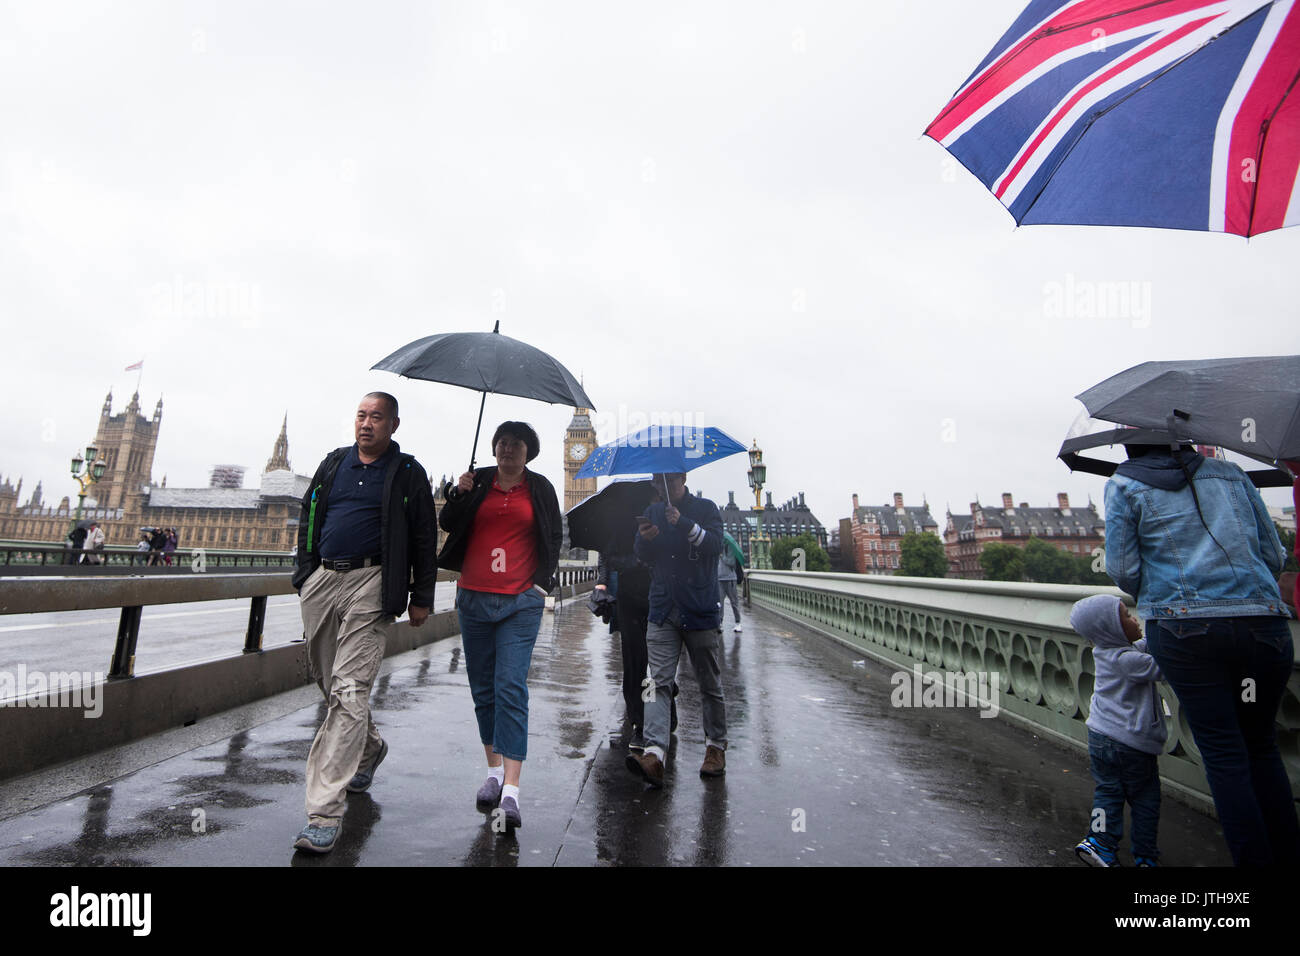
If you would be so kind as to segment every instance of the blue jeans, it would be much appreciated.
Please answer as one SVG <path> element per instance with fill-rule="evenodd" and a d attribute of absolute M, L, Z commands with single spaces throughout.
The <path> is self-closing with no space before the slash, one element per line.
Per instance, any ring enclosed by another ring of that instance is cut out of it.
<path fill-rule="evenodd" d="M 526 680 L 546 598 L 533 587 L 517 595 L 475 591 L 457 587 L 456 604 L 465 654 L 466 669 L 474 702 L 481 742 L 506 758 L 524 761 L 527 749 L 528 691 Z"/>
<path fill-rule="evenodd" d="M 1123 813 L 1126 799 L 1131 809 L 1132 827 L 1132 850 L 1135 857 L 1158 858 L 1157 839 L 1161 794 L 1156 755 L 1142 752 L 1108 736 L 1089 729 L 1088 734 L 1090 765 L 1095 787 L 1090 835 L 1103 847 L 1112 851 L 1116 850 L 1123 835 Z"/>
<path fill-rule="evenodd" d="M 1199 750 L 1225 839 L 1236 865 L 1300 864 L 1300 834 L 1289 780 L 1276 741 L 1275 718 L 1292 669 L 1294 650 L 1286 619 L 1278 616 L 1251 616 L 1235 618 L 1150 619 L 1147 623 L 1147 646 L 1177 696 Z"/>

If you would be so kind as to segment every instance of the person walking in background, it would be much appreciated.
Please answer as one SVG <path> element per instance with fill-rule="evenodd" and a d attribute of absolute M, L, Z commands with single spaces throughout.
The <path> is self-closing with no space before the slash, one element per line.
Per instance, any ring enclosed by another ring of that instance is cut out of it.
<path fill-rule="evenodd" d="M 88 534 L 85 543 L 86 552 L 84 556 L 85 563 L 95 565 L 102 564 L 106 538 L 104 531 L 97 522 L 91 521 Z"/>
<path fill-rule="evenodd" d="M 81 564 L 84 553 L 85 541 L 88 535 L 88 529 L 79 524 L 67 535 L 67 540 L 70 551 L 66 561 L 67 564 Z"/>
<path fill-rule="evenodd" d="M 1084 863 L 1102 867 L 1118 866 L 1117 848 L 1123 834 L 1123 815 L 1126 801 L 1131 809 L 1133 857 L 1137 867 L 1154 867 L 1158 859 L 1157 838 L 1161 793 L 1157 759 L 1168 737 L 1157 685 L 1163 676 L 1141 637 L 1141 625 L 1120 599 L 1110 595 L 1095 595 L 1077 602 L 1071 610 L 1070 625 L 1093 645 L 1095 682 L 1087 720 L 1090 766 L 1095 785 L 1090 832 L 1074 849 Z"/>
<path fill-rule="evenodd" d="M 1139 614 L 1146 619 L 1147 648 L 1177 696 L 1199 750 L 1229 851 L 1237 865 L 1300 864 L 1300 833 L 1290 783 L 1277 744 L 1274 721 L 1292 669 L 1294 648 L 1276 579 L 1286 557 L 1259 492 L 1240 468 L 1230 462 L 1206 459 L 1187 446 L 1132 445 L 1105 488 L 1106 571 L 1120 588 L 1135 597 Z"/>
<path fill-rule="evenodd" d="M 720 610 L 725 618 L 725 601 L 730 601 L 734 619 L 733 631 L 738 634 L 743 630 L 741 619 L 737 586 L 739 578 L 743 573 L 735 556 L 730 547 L 724 546 L 720 554 L 718 564 L 718 577 L 720 593 Z"/>
<path fill-rule="evenodd" d="M 154 528 L 150 537 L 150 547 L 149 566 L 159 566 L 162 564 L 164 549 L 167 542 L 167 537 L 163 528 Z"/>
<path fill-rule="evenodd" d="M 312 743 L 306 766 L 306 810 L 309 820 L 294 842 L 295 849 L 322 854 L 332 850 L 340 834 L 347 794 L 367 791 L 389 749 L 370 716 L 369 695 L 383 659 L 386 627 L 405 610 L 412 628 L 425 623 L 432 608 L 437 571 L 433 497 L 425 469 L 390 438 L 400 424 L 397 399 L 385 392 L 370 392 L 361 401 L 355 417 L 355 445 L 332 450 L 319 465 L 303 499 L 298 535 L 297 567 L 291 583 L 299 592 L 310 671 L 328 702 L 327 714 Z"/>
<path fill-rule="evenodd" d="M 643 693 L 647 676 L 648 658 L 646 642 L 651 569 L 635 556 L 634 547 L 638 525 L 633 514 L 626 515 L 626 524 L 613 534 L 605 548 L 599 553 L 596 590 L 608 590 L 612 577 L 615 582 L 614 594 L 616 611 L 615 624 L 620 636 L 620 648 L 623 667 L 622 689 L 627 719 L 631 727 L 628 750 L 637 754 L 645 750 Z M 671 704 L 670 733 L 677 728 L 677 712 L 675 698 Z M 652 490 L 650 504 L 662 500 L 656 490 Z M 679 688 L 674 680 L 671 695 L 676 698 Z"/>
<path fill-rule="evenodd" d="M 164 561 L 167 566 L 172 566 L 173 562 L 173 554 L 176 549 L 178 541 L 176 532 L 174 528 L 169 528 L 164 531 L 165 537 L 163 548 L 163 555 Z"/>
<path fill-rule="evenodd" d="M 634 553 L 653 568 L 646 643 L 654 694 L 645 706 L 645 751 L 642 755 L 628 754 L 626 765 L 653 787 L 662 787 L 670 732 L 671 689 L 683 646 L 688 651 L 701 693 L 706 752 L 699 774 L 711 777 L 725 774 L 726 716 L 719 661 L 720 610 L 716 562 L 723 546 L 721 516 L 714 502 L 688 493 L 685 473 L 655 474 L 653 481 L 667 489 L 669 501 L 651 504 L 639 526 Z"/>
<path fill-rule="evenodd" d="M 500 808 L 506 831 L 522 827 L 519 781 L 527 750 L 528 714 L 527 676 L 547 594 L 554 586 L 563 534 L 562 520 L 556 492 L 548 479 L 526 467 L 541 451 L 537 434 L 527 423 L 507 421 L 499 426 L 491 439 L 496 465 L 465 472 L 447 493 L 438 524 L 449 533 L 438 560 L 443 567 L 461 572 L 456 593 L 456 604 L 476 719 L 489 773 L 476 795 L 476 807 L 485 813 Z"/>

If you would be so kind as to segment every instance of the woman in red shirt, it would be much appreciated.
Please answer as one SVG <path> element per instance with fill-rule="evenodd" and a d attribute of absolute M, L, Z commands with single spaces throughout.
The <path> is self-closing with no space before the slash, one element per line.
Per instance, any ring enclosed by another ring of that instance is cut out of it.
<path fill-rule="evenodd" d="M 489 773 L 475 799 L 479 810 L 490 812 L 500 806 L 506 830 L 522 826 L 519 805 L 519 778 L 527 747 L 528 690 L 526 680 L 547 594 L 552 589 L 563 532 L 556 490 L 546 478 L 525 468 L 541 450 L 533 428 L 522 422 L 504 422 L 494 433 L 492 445 L 497 465 L 462 474 L 442 510 L 438 523 L 450 534 L 439 557 L 439 566 L 460 571 L 456 601 L 468 676 Z"/>

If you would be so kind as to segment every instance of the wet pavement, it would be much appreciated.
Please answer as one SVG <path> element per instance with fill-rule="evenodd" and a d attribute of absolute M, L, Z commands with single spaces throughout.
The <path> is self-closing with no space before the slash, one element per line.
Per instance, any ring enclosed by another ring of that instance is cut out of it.
<path fill-rule="evenodd" d="M 855 661 L 851 651 L 760 608 L 752 609 L 741 635 L 724 629 L 722 666 L 730 739 L 726 777 L 704 780 L 697 774 L 704 752 L 697 688 L 685 657 L 681 671 L 680 719 L 663 790 L 651 790 L 627 770 L 618 643 L 578 600 L 544 616 L 530 676 L 529 754 L 521 781 L 522 830 L 499 835 L 473 802 L 485 771 L 458 639 L 442 641 L 387 660 L 372 696 L 373 711 L 391 750 L 368 794 L 350 795 L 339 846 L 328 856 L 295 855 L 290 843 L 303 823 L 303 770 L 324 703 L 297 709 L 0 821 L 0 865 L 148 865 L 333 866 L 376 865 L 731 865 L 1078 866 L 1071 849 L 1088 822 L 1092 787 L 1085 756 L 970 709 L 893 708 L 889 668 Z M 1165 865 L 1229 865 L 1216 822 L 1165 795 L 1160 840 Z M 0 805 L 13 804 L 29 780 L 0 783 Z"/>

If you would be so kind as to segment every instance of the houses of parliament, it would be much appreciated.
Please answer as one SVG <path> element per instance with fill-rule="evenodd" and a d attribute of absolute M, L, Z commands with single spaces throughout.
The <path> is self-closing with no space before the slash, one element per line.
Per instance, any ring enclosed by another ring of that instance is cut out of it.
<path fill-rule="evenodd" d="M 294 472 L 288 456 L 287 414 L 255 488 L 243 488 L 244 468 L 215 466 L 209 488 L 167 488 L 165 475 L 160 485 L 153 482 L 154 457 L 163 416 L 163 402 L 159 399 L 150 418 L 144 415 L 137 391 L 121 412 L 113 414 L 111 390 L 100 411 L 94 444 L 106 466 L 102 478 L 88 489 L 82 521 L 97 521 L 105 531 L 107 545 L 135 545 L 143 528 L 175 528 L 180 547 L 288 553 L 296 545 L 301 502 L 311 478 Z M 62 545 L 71 528 L 76 506 L 66 495 L 53 507 L 45 502 L 41 482 L 36 483 L 26 503 L 19 504 L 23 482 L 0 477 L 0 540 Z M 595 479 L 576 479 L 576 471 L 596 443 L 588 409 L 576 409 L 564 437 L 564 510 L 595 493 Z M 435 507 L 440 511 L 443 501 L 439 482 L 434 484 Z"/>

